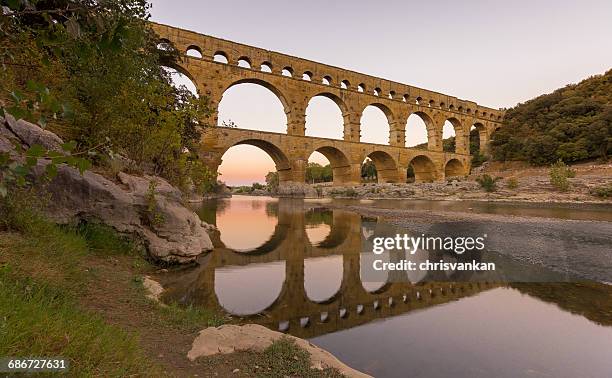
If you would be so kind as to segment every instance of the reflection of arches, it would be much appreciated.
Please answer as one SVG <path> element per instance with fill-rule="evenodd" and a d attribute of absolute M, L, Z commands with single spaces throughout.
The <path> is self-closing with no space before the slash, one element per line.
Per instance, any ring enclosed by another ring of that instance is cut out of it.
<path fill-rule="evenodd" d="M 436 169 L 434 164 L 431 159 L 424 155 L 418 155 L 411 160 L 410 164 L 413 168 L 414 173 L 415 177 L 415 182 L 432 182 L 436 180 L 437 176 Z"/>
<path fill-rule="evenodd" d="M 381 254 L 377 255 L 370 251 L 368 252 L 363 252 L 359 254 L 359 275 L 362 287 L 369 293 L 374 294 L 384 292 L 389 286 L 389 270 L 374 270 L 372 266 L 373 266 L 375 260 L 381 260 L 386 263 L 390 261 L 389 251 L 386 251 Z"/>
<path fill-rule="evenodd" d="M 325 224 L 330 226 L 329 234 L 320 242 L 313 246 L 323 249 L 333 249 L 343 244 L 351 231 L 351 221 L 350 217 L 347 217 L 347 213 L 341 211 L 337 211 L 316 209 L 313 209 L 305 213 L 305 217 L 306 225 L 313 224 Z"/>
<path fill-rule="evenodd" d="M 350 181 L 351 175 L 350 168 L 350 164 L 348 159 L 346 155 L 340 150 L 334 147 L 328 146 L 324 146 L 316 149 L 315 151 L 317 151 L 324 155 L 329 161 L 332 169 L 333 181 L 335 185 L 344 183 Z"/>
<path fill-rule="evenodd" d="M 382 151 L 375 151 L 366 156 L 371 159 L 375 166 L 379 184 L 380 183 L 395 183 L 399 182 L 398 171 L 397 163 L 393 157 L 387 153 Z"/>
<path fill-rule="evenodd" d="M 334 139 L 343 139 L 344 131 L 345 126 L 348 120 L 343 118 L 347 112 L 347 108 L 345 103 L 338 97 L 330 93 L 320 93 L 309 100 L 306 110 L 306 117 L 305 130 L 306 136 L 312 136 L 329 138 Z"/>
<path fill-rule="evenodd" d="M 317 303 L 331 302 L 340 290 L 342 284 L 343 272 L 343 255 L 333 255 L 322 257 L 304 259 L 304 288 L 308 299 Z"/>
<path fill-rule="evenodd" d="M 250 315 L 260 313 L 271 307 L 276 302 L 280 295 L 284 286 L 286 267 L 286 262 L 280 262 L 257 264 L 251 264 L 247 266 L 232 266 L 215 269 L 214 290 L 220 305 L 229 312 L 236 315 Z"/>
<path fill-rule="evenodd" d="M 451 159 L 446 163 L 445 168 L 445 176 L 446 178 L 464 176 L 465 174 L 465 169 L 462 163 L 457 159 Z"/>

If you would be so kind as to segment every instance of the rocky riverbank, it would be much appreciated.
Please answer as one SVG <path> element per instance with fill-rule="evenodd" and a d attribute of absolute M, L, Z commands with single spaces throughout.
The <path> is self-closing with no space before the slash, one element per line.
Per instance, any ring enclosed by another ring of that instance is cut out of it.
<path fill-rule="evenodd" d="M 411 234 L 442 234 L 446 236 L 463 236 L 474 233 L 487 236 L 486 249 L 506 257 L 526 266 L 533 266 L 537 269 L 549 270 L 566 277 L 605 282 L 612 282 L 612 252 L 609 247 L 612 243 L 612 222 L 606 221 L 562 219 L 502 214 L 487 214 L 470 212 L 417 210 L 379 208 L 374 205 L 339 205 L 329 204 L 328 207 L 352 211 L 371 217 L 376 217 L 400 228 Z"/>

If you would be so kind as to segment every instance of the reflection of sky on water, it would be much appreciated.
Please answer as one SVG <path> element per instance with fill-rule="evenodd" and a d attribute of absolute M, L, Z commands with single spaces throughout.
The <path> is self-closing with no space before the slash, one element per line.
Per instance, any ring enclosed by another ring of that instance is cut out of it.
<path fill-rule="evenodd" d="M 316 302 L 321 302 L 331 298 L 337 293 L 341 286 L 343 274 L 343 258 L 340 254 L 315 258 L 308 258 L 304 260 L 304 286 L 309 299 Z"/>
<path fill-rule="evenodd" d="M 312 245 L 317 245 L 323 241 L 324 241 L 326 237 L 330 234 L 331 230 L 331 226 L 324 224 L 320 224 L 315 226 L 306 225 L 305 231 L 309 240 Z"/>
<path fill-rule="evenodd" d="M 475 296 L 425 310 L 389 318 L 350 329 L 313 338 L 311 342 L 327 350 L 352 367 L 378 377 L 542 377 L 609 377 L 612 370 L 612 360 L 609 355 L 612 350 L 612 328 L 600 326 L 582 317 L 561 310 L 556 306 L 522 294 L 514 289 L 498 288 Z"/>
<path fill-rule="evenodd" d="M 229 267 L 217 268 L 215 271 L 215 292 L 222 307 L 232 314 L 241 315 L 247 315 L 259 313 L 269 307 L 277 298 L 280 294 L 285 278 L 285 261 L 260 264 L 252 264 L 247 266 L 237 267 Z"/>
<path fill-rule="evenodd" d="M 270 239 L 274 232 L 277 222 L 277 218 L 273 216 L 266 211 L 266 204 L 277 200 L 272 199 L 255 199 L 248 197 L 237 196 L 226 202 L 227 206 L 222 211 L 217 214 L 216 220 L 216 224 L 220 232 L 221 241 L 229 248 L 239 251 L 251 250 L 260 246 Z"/>

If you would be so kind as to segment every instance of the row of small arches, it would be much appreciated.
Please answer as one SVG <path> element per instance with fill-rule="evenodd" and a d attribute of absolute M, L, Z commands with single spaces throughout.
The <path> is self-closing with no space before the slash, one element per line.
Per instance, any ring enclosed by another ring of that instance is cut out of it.
<path fill-rule="evenodd" d="M 478 116 L 495 120 L 501 120 L 501 115 L 497 115 L 485 111 L 457 106 L 443 102 L 436 103 L 433 99 L 428 101 L 421 96 L 411 97 L 407 94 L 399 95 L 392 90 L 387 93 L 386 97 L 393 100 L 399 100 L 406 103 L 412 103 L 417 105 L 450 110 Z M 369 90 L 365 83 L 359 83 L 354 89 L 347 79 L 338 82 L 338 87 L 342 89 L 349 90 L 353 89 L 358 92 L 365 93 Z M 203 59 L 202 51 L 198 46 L 192 45 L 186 49 L 186 55 L 194 58 Z M 213 56 L 213 61 L 226 64 L 229 64 L 229 55 L 222 51 L 216 51 Z M 241 56 L 237 61 L 236 65 L 243 68 L 249 69 L 253 69 L 253 65 L 251 59 L 245 56 Z M 263 72 L 270 73 L 274 73 L 272 63 L 268 61 L 264 61 L 260 65 L 259 69 Z M 292 67 L 286 66 L 280 70 L 280 75 L 288 77 L 294 77 L 295 73 Z M 324 75 L 321 80 L 321 84 L 332 86 L 336 85 L 335 80 L 329 75 Z M 307 70 L 302 73 L 302 80 L 309 81 L 313 81 L 314 75 L 312 72 Z M 385 97 L 380 87 L 374 87 L 371 92 L 374 96 Z M 169 44 L 168 40 L 163 40 L 159 45 Z"/>

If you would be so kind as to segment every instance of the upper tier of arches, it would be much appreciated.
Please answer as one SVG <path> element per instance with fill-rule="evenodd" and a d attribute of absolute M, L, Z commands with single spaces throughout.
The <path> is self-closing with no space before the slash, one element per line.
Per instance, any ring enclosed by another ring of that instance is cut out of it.
<path fill-rule="evenodd" d="M 160 24 L 152 23 L 154 29 L 162 38 L 159 42 L 166 43 L 173 43 L 180 53 L 185 54 L 190 51 L 190 59 L 201 60 L 213 60 L 215 56 L 224 57 L 228 64 L 237 66 L 240 60 L 249 62 L 249 67 L 242 67 L 246 70 L 259 71 L 263 70 L 272 74 L 288 77 L 297 80 L 307 80 L 311 83 L 340 89 L 347 92 L 354 92 L 383 99 L 474 116 L 482 120 L 499 121 L 503 118 L 503 111 L 481 106 L 472 101 L 461 100 L 455 97 L 424 89 L 383 79 L 360 73 L 280 53 L 242 44 Z"/>

